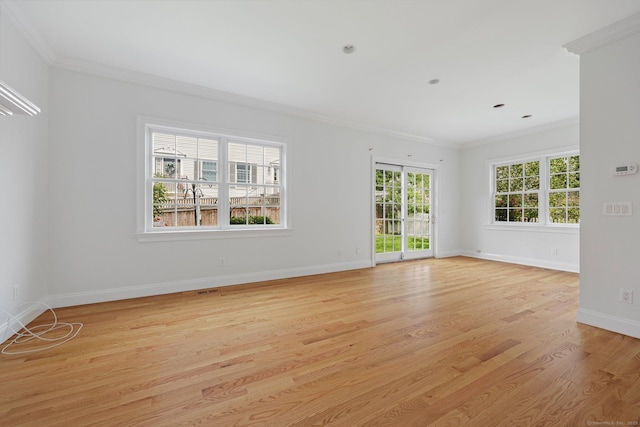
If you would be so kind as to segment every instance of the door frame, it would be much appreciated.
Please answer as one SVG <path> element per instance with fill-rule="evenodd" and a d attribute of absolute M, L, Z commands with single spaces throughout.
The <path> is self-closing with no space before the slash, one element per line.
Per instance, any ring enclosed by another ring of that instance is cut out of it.
<path fill-rule="evenodd" d="M 376 200 L 375 196 L 376 164 L 380 163 L 402 167 L 412 167 L 424 169 L 429 169 L 433 171 L 431 178 L 431 189 L 430 212 L 432 224 L 432 234 L 429 239 L 433 250 L 433 258 L 438 258 L 439 200 L 439 171 L 440 165 L 434 164 L 411 161 L 402 159 L 379 156 L 371 156 L 370 186 L 371 212 L 370 218 L 371 248 L 372 267 L 376 265 L 376 236 L 375 232 L 376 216 Z"/>

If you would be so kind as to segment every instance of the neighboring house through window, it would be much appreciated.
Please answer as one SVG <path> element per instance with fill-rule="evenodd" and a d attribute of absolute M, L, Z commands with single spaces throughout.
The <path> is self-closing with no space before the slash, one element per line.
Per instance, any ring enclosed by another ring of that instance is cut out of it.
<path fill-rule="evenodd" d="M 285 145 L 279 142 L 258 140 L 209 132 L 144 123 L 146 149 L 145 205 L 144 231 L 148 233 L 170 231 L 224 230 L 262 228 L 285 228 L 285 188 L 279 179 L 285 153 Z"/>

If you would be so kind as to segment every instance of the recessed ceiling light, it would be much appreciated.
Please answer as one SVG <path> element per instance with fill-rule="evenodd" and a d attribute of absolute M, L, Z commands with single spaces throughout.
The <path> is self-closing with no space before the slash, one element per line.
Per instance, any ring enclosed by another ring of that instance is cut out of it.
<path fill-rule="evenodd" d="M 428 82 L 430 85 L 434 85 L 439 83 L 441 81 L 438 79 L 433 79 Z"/>
<path fill-rule="evenodd" d="M 528 115 L 523 115 L 522 118 L 524 119 L 532 117 L 532 115 L 530 114 L 526 114 Z"/>
<path fill-rule="evenodd" d="M 349 54 L 353 53 L 356 49 L 356 47 L 355 46 L 351 44 L 348 44 L 343 47 L 343 51 L 345 54 Z"/>
<path fill-rule="evenodd" d="M 505 104 L 501 103 L 499 104 L 497 104 L 492 107 L 494 108 L 501 108 L 505 106 Z"/>

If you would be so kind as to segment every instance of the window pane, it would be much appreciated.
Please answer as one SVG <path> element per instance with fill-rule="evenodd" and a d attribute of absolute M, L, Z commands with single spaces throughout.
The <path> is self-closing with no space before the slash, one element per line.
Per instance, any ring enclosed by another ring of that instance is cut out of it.
<path fill-rule="evenodd" d="M 281 200 L 279 195 L 271 195 L 266 197 L 265 206 L 265 214 L 267 218 L 267 224 L 281 224 L 280 216 L 281 208 L 280 204 Z"/>
<path fill-rule="evenodd" d="M 208 182 L 217 182 L 217 162 L 213 161 L 201 161 L 201 180 Z"/>
<path fill-rule="evenodd" d="M 181 165 L 180 159 L 178 159 L 171 157 L 161 157 L 155 156 L 153 166 L 154 164 L 153 177 L 159 178 L 176 178 L 179 173 Z"/>
<path fill-rule="evenodd" d="M 519 208 L 515 209 L 509 209 L 509 213 L 508 211 L 509 216 L 508 221 L 511 222 L 521 222 L 522 220 L 522 210 Z"/>
<path fill-rule="evenodd" d="M 509 183 L 508 179 L 503 179 L 505 180 L 498 180 L 496 183 L 496 192 L 503 193 L 505 193 L 509 191 L 509 186 L 508 188 Z"/>
<path fill-rule="evenodd" d="M 507 179 L 509 175 L 509 167 L 507 166 L 498 166 L 500 167 L 496 167 L 496 179 Z"/>
<path fill-rule="evenodd" d="M 529 177 L 525 178 L 525 190 L 538 190 L 540 181 L 539 176 L 531 176 L 533 177 Z"/>
<path fill-rule="evenodd" d="M 523 175 L 523 164 L 519 163 L 520 164 L 514 164 L 510 165 L 510 172 L 509 170 L 510 177 L 522 177 Z"/>
<path fill-rule="evenodd" d="M 264 164 L 268 166 L 280 166 L 281 158 L 281 149 L 278 147 L 270 147 L 268 146 L 264 148 Z"/>
<path fill-rule="evenodd" d="M 550 173 L 555 174 L 560 173 L 567 172 L 567 158 L 565 157 L 559 157 L 561 158 L 556 158 L 550 159 Z"/>
<path fill-rule="evenodd" d="M 152 150 L 154 155 L 162 156 L 175 157 L 176 152 L 175 143 L 175 135 L 153 132 L 151 137 L 152 141 Z"/>
<path fill-rule="evenodd" d="M 250 170 L 250 165 L 246 163 L 236 163 L 235 165 L 236 167 L 235 182 L 240 183 L 250 183 L 250 176 L 251 171 Z"/>
<path fill-rule="evenodd" d="M 495 212 L 495 221 L 507 221 L 508 216 L 507 213 L 507 209 L 496 209 Z"/>
<path fill-rule="evenodd" d="M 579 203 L 580 199 L 579 195 L 579 191 L 569 191 L 567 194 L 567 205 L 570 207 L 579 207 Z"/>
<path fill-rule="evenodd" d="M 576 173 L 570 173 L 569 176 L 569 188 L 580 188 L 580 176 L 579 172 L 574 172 Z"/>
<path fill-rule="evenodd" d="M 509 204 L 508 202 L 509 207 L 519 207 L 523 206 L 523 195 L 521 194 L 512 194 L 510 195 L 509 196 Z"/>
<path fill-rule="evenodd" d="M 176 136 L 176 153 L 177 157 L 194 159 L 198 159 L 198 140 L 196 137 L 184 136 Z"/>
<path fill-rule="evenodd" d="M 228 143 L 228 160 L 231 162 L 236 162 L 247 163 L 246 148 L 246 144 L 232 143 Z"/>
<path fill-rule="evenodd" d="M 198 141 L 198 158 L 202 160 L 207 160 L 218 161 L 218 145 L 219 141 L 212 139 L 200 138 Z"/>
<path fill-rule="evenodd" d="M 580 222 L 580 213 L 579 208 L 569 208 L 567 211 L 567 215 L 568 223 L 577 224 Z"/>
<path fill-rule="evenodd" d="M 553 223 L 565 223 L 566 221 L 566 209 L 564 208 L 551 208 L 549 209 L 550 221 Z"/>
<path fill-rule="evenodd" d="M 563 192 L 556 192 L 554 193 L 550 193 L 549 196 L 549 206 L 552 207 L 565 207 L 566 205 L 566 194 Z"/>
<path fill-rule="evenodd" d="M 260 166 L 256 165 L 254 167 L 256 171 L 255 174 L 255 182 L 253 183 L 262 184 L 266 184 L 269 179 L 268 168 L 264 166 Z"/>
<path fill-rule="evenodd" d="M 261 146 L 251 145 L 247 144 L 247 163 L 259 165 L 264 165 L 264 154 L 263 156 L 264 148 Z"/>
<path fill-rule="evenodd" d="M 495 207 L 507 207 L 507 199 L 508 197 L 504 195 L 499 195 L 495 197 Z"/>
<path fill-rule="evenodd" d="M 538 222 L 538 209 L 526 209 L 525 207 L 524 212 L 524 221 L 527 222 Z"/>
<path fill-rule="evenodd" d="M 537 207 L 538 205 L 538 194 L 525 194 L 524 197 L 524 206 L 527 207 Z"/>
<path fill-rule="evenodd" d="M 579 156 L 571 156 L 568 161 L 569 165 L 569 171 L 571 172 L 580 170 L 580 165 Z"/>
<path fill-rule="evenodd" d="M 527 162 L 525 165 L 525 176 L 531 177 L 534 176 L 539 176 L 539 161 L 534 161 L 536 162 Z"/>
<path fill-rule="evenodd" d="M 215 206 L 209 206 L 205 205 L 201 207 L 201 226 L 218 226 L 218 208 Z"/>
<path fill-rule="evenodd" d="M 550 188 L 553 189 L 562 189 L 567 188 L 567 177 L 566 173 L 561 175 L 552 175 L 550 181 Z"/>
<path fill-rule="evenodd" d="M 510 190 L 511 192 L 518 191 L 523 191 L 523 179 L 521 178 L 512 178 L 510 182 Z"/>

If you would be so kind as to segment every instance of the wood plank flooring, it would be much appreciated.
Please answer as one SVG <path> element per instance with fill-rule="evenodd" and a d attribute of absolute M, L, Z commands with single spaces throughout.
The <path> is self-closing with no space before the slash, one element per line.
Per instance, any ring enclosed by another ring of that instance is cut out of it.
<path fill-rule="evenodd" d="M 55 310 L 62 321 L 85 323 L 77 338 L 57 348 L 25 356 L 0 356 L 0 426 L 314 426 L 541 426 L 636 425 L 640 424 L 640 340 L 576 323 L 579 278 L 577 274 L 457 257 L 381 265 L 376 268 L 67 308 Z"/>

